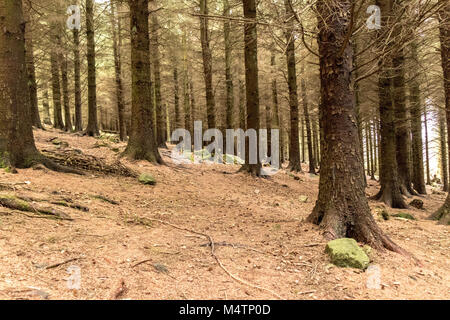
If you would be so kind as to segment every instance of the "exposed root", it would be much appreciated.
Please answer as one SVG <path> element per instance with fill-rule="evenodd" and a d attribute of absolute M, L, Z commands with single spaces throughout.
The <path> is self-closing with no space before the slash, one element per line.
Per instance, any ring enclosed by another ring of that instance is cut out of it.
<path fill-rule="evenodd" d="M 56 219 L 73 221 L 73 220 L 67 213 L 57 210 L 53 208 L 45 207 L 38 204 L 32 204 L 27 201 L 11 195 L 0 195 L 0 205 L 7 208 L 11 209 L 25 212 L 29 212 L 51 216 Z"/>
<path fill-rule="evenodd" d="M 119 160 L 112 164 L 108 164 L 103 160 L 94 156 L 83 154 L 82 152 L 71 149 L 61 150 L 56 151 L 50 150 L 42 150 L 43 154 L 57 163 L 62 164 L 60 165 L 68 166 L 82 170 L 98 172 L 106 174 L 117 175 L 129 177 L 136 177 L 139 175 L 135 171 L 123 165 Z"/>
<path fill-rule="evenodd" d="M 244 285 L 269 293 L 277 298 L 282 300 L 283 298 L 275 292 L 269 289 L 253 284 L 242 279 L 230 272 L 222 263 L 215 253 L 215 243 L 210 235 L 186 228 L 175 225 L 158 219 L 146 218 L 146 220 L 157 222 L 161 224 L 169 226 L 176 229 L 184 231 L 201 236 L 207 239 L 209 243 L 208 244 L 211 249 L 211 254 L 214 259 L 222 270 L 233 279 L 238 282 Z"/>

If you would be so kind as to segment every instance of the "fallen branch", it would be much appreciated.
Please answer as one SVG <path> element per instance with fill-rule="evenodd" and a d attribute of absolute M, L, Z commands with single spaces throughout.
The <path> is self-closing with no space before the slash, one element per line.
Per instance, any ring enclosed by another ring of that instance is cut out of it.
<path fill-rule="evenodd" d="M 59 263 L 58 263 L 45 267 L 46 270 L 51 269 L 57 268 L 58 267 L 69 263 L 75 261 L 82 259 L 83 258 L 79 257 L 77 258 L 72 258 Z"/>

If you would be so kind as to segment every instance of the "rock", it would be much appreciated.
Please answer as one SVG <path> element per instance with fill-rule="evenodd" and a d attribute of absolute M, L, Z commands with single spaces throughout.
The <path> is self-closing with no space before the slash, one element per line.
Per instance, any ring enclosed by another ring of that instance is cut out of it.
<path fill-rule="evenodd" d="M 147 185 L 155 185 L 156 183 L 156 179 L 155 181 L 154 177 L 149 174 L 145 173 L 143 173 L 139 176 L 138 181 L 141 183 Z"/>
<path fill-rule="evenodd" d="M 418 199 L 415 199 L 413 200 L 408 204 L 418 209 L 423 210 L 424 208 L 423 209 L 424 204 L 422 200 Z"/>
<path fill-rule="evenodd" d="M 404 213 L 402 212 L 400 213 L 394 214 L 391 216 L 395 217 L 411 220 L 417 220 L 414 216 L 408 213 Z"/>
<path fill-rule="evenodd" d="M 355 240 L 350 238 L 342 238 L 328 242 L 325 250 L 329 255 L 333 264 L 340 267 L 349 267 L 361 269 L 363 270 L 367 268 L 370 262 L 369 258 L 362 248 L 360 248 Z"/>
<path fill-rule="evenodd" d="M 302 195 L 299 196 L 299 201 L 303 203 L 307 203 L 308 199 L 309 199 L 308 196 Z"/>

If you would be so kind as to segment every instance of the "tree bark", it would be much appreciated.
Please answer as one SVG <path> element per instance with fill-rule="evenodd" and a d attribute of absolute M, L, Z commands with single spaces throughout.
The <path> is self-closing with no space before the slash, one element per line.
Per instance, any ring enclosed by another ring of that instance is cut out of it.
<path fill-rule="evenodd" d="M 63 129 L 64 126 L 62 117 L 61 102 L 61 91 L 59 73 L 59 68 L 58 55 L 54 47 L 51 50 L 51 66 L 52 88 L 53 112 L 53 127 L 59 129 Z"/>
<path fill-rule="evenodd" d="M 123 89 L 121 65 L 121 55 L 119 45 L 118 37 L 120 37 L 121 28 L 120 20 L 120 16 L 119 18 L 118 29 L 116 29 L 116 16 L 113 1 L 110 1 L 111 11 L 112 32 L 113 38 L 113 51 L 114 59 L 116 91 L 117 109 L 119 125 L 119 137 L 121 141 L 127 141 L 127 135 L 125 121 L 125 105 Z"/>
<path fill-rule="evenodd" d="M 245 56 L 245 79 L 246 95 L 247 129 L 253 129 L 256 131 L 257 139 L 257 152 L 259 149 L 259 137 L 260 119 L 258 70 L 258 63 L 257 26 L 256 19 L 257 15 L 256 4 L 256 0 L 243 0 L 244 17 L 248 21 L 244 26 L 244 42 L 245 46 L 244 50 Z M 246 156 L 245 163 L 240 170 L 255 176 L 261 176 L 261 164 L 257 155 L 256 164 L 250 164 L 249 157 L 249 140 L 247 136 L 246 141 Z"/>
<path fill-rule="evenodd" d="M 438 0 L 441 7 L 439 14 L 439 27 L 440 33 L 441 55 L 442 66 L 444 78 L 445 109 L 446 113 L 447 131 L 448 152 L 450 152 L 450 76 L 450 3 L 445 0 Z M 442 223 L 448 225 L 450 224 L 450 193 L 449 193 L 442 207 L 431 216 L 431 218 L 438 220 Z"/>
<path fill-rule="evenodd" d="M 224 32 L 225 62 L 225 70 L 226 92 L 226 129 L 230 129 L 234 128 L 233 119 L 234 106 L 233 83 L 233 79 L 231 71 L 232 61 L 232 50 L 231 35 L 230 20 L 225 19 L 223 28 Z M 230 5 L 229 0 L 223 0 L 224 10 L 223 14 L 225 18 L 229 17 L 231 13 L 231 9 Z M 224 147 L 227 151 L 226 145 L 227 147 L 228 142 L 226 139 L 226 133 L 224 133 L 224 138 L 225 143 Z"/>
<path fill-rule="evenodd" d="M 383 233 L 376 223 L 371 213 L 365 193 L 361 154 L 353 93 L 351 89 L 351 76 L 353 49 L 347 40 L 347 36 L 350 20 L 352 2 L 348 0 L 338 0 L 330 2 L 326 0 L 318 0 L 317 5 L 319 34 L 318 39 L 320 62 L 321 96 L 321 114 L 320 118 L 323 137 L 323 145 L 318 199 L 308 221 L 320 225 L 324 229 L 326 237 L 332 239 L 344 237 L 351 237 L 378 249 L 386 248 L 393 251 L 402 252 L 402 250 Z"/>
<path fill-rule="evenodd" d="M 411 125 L 412 145 L 412 165 L 413 169 L 412 176 L 412 181 L 414 189 L 420 194 L 426 194 L 426 190 L 424 176 L 423 150 L 422 129 L 422 117 L 421 106 L 420 87 L 416 76 L 413 76 L 410 80 L 409 92 L 410 102 Z M 411 57 L 414 63 L 419 63 L 417 53 L 417 44 L 412 41 L 411 48 Z"/>
<path fill-rule="evenodd" d="M 129 0 L 130 12 L 131 53 L 132 91 L 132 111 L 130 133 L 128 144 L 126 149 L 123 154 L 132 159 L 141 160 L 145 160 L 156 163 L 162 163 L 161 157 L 158 151 L 154 137 L 153 128 L 153 101 L 151 97 L 152 86 L 151 81 L 149 38 L 149 19 L 148 0 Z"/>
<path fill-rule="evenodd" d="M 304 74 L 304 68 L 302 65 L 301 74 L 302 72 L 301 85 L 302 98 L 303 110 L 303 116 L 305 120 L 306 134 L 308 153 L 309 169 L 309 173 L 315 174 L 315 157 L 313 149 L 313 137 L 311 129 L 311 122 L 309 112 L 309 106 L 307 94 L 306 84 Z"/>
<path fill-rule="evenodd" d="M 63 96 L 64 116 L 64 130 L 67 131 L 71 131 L 73 130 L 71 121 L 70 108 L 69 99 L 68 80 L 68 76 L 67 71 L 68 67 L 67 58 L 65 54 L 66 53 L 61 53 L 59 58 L 60 60 L 61 73 L 62 87 Z"/>
<path fill-rule="evenodd" d="M 210 38 L 208 24 L 208 17 L 204 17 L 208 15 L 208 0 L 200 0 L 200 14 L 202 15 L 200 18 L 200 27 L 201 39 L 203 62 L 204 76 L 206 96 L 207 114 L 208 128 L 212 129 L 215 128 L 215 101 L 213 88 L 212 81 L 212 56 L 210 46 Z"/>
<path fill-rule="evenodd" d="M 79 47 L 80 45 L 79 30 L 75 28 L 73 31 L 73 39 L 74 45 L 73 49 L 74 57 L 74 83 L 75 105 L 75 131 L 83 131 L 82 120 L 82 109 L 81 86 L 81 75 L 80 77 L 81 70 L 80 55 L 80 51 Z"/>
<path fill-rule="evenodd" d="M 34 54 L 32 33 L 31 26 L 31 16 L 29 11 L 30 9 L 24 0 L 24 8 L 23 8 L 26 25 L 25 34 L 26 60 L 28 79 L 28 84 L 30 96 L 31 117 L 32 121 L 32 125 L 36 127 L 41 129 L 43 128 L 41 123 L 38 106 L 38 100 L 35 67 Z"/>
<path fill-rule="evenodd" d="M 374 198 L 381 201 L 394 208 L 406 208 L 407 206 L 401 194 L 398 176 L 398 171 L 396 155 L 396 145 L 395 110 L 391 96 L 392 64 L 392 56 L 388 54 L 382 57 L 379 62 L 378 87 L 380 123 L 381 143 L 381 149 L 380 158 L 381 162 L 380 181 L 381 188 L 379 192 Z M 381 8 L 382 16 L 382 27 L 380 33 L 391 27 L 390 21 L 392 20 L 392 0 L 380 0 L 375 3 Z M 381 43 L 385 39 L 379 39 Z"/>
<path fill-rule="evenodd" d="M 159 31 L 160 27 L 156 11 L 151 14 L 151 37 L 153 52 L 153 67 L 155 87 L 155 102 L 156 116 L 157 126 L 156 135 L 157 145 L 163 148 L 167 148 L 166 142 L 167 140 L 167 134 L 166 121 L 164 115 L 164 110 L 162 102 L 161 85 L 161 64 L 160 59 L 159 36 Z M 153 10 L 156 10 L 156 0 L 151 0 L 150 3 L 153 4 Z"/>
<path fill-rule="evenodd" d="M 295 41 L 293 29 L 293 12 L 288 0 L 284 0 L 285 4 L 287 25 L 288 29 L 285 33 L 287 43 L 286 56 L 288 75 L 289 100 L 290 112 L 290 134 L 289 157 L 289 170 L 296 172 L 301 172 L 302 170 L 300 161 L 299 132 L 299 112 L 297 80 L 295 49 Z M 310 163 L 310 171 L 312 163 L 314 173 L 314 162 Z M 312 155 L 312 148 L 311 153 Z"/>
<path fill-rule="evenodd" d="M 86 23 L 87 45 L 87 52 L 88 74 L 88 124 L 86 130 L 86 134 L 90 136 L 99 136 L 97 114 L 97 108 L 96 85 L 96 64 L 95 41 L 95 36 L 94 32 L 95 28 L 94 23 L 94 0 L 86 0 Z"/>

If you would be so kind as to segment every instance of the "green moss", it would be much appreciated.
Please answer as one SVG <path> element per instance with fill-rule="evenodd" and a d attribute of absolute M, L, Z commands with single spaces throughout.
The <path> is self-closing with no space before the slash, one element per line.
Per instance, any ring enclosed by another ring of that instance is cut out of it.
<path fill-rule="evenodd" d="M 149 174 L 145 173 L 143 173 L 139 176 L 138 181 L 141 183 L 147 185 L 155 185 L 156 183 L 156 181 L 154 177 Z"/>
<path fill-rule="evenodd" d="M 414 216 L 408 213 L 401 212 L 401 213 L 394 214 L 391 216 L 396 217 L 407 219 L 410 220 L 417 220 Z"/>
<path fill-rule="evenodd" d="M 22 211 L 33 211 L 31 205 L 30 207 L 29 203 L 14 196 L 10 195 L 0 195 L 0 204 L 10 208 L 15 209 Z"/>
<path fill-rule="evenodd" d="M 325 250 L 329 255 L 333 264 L 340 267 L 349 267 L 361 269 L 366 269 L 370 262 L 370 260 L 365 251 L 361 248 L 360 248 L 355 240 L 350 238 L 342 238 L 328 242 Z"/>

